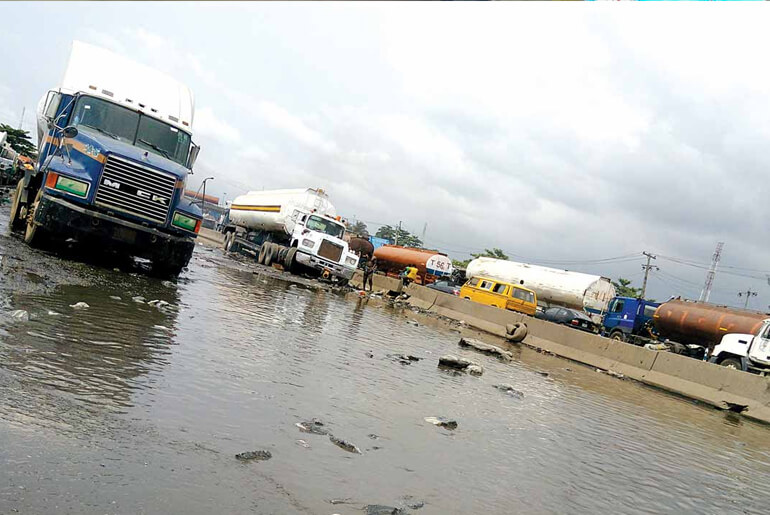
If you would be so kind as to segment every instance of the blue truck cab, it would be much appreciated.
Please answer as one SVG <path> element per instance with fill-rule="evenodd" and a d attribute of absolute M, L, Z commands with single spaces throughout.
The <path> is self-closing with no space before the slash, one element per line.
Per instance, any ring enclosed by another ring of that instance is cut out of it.
<path fill-rule="evenodd" d="M 12 229 L 24 231 L 24 241 L 33 246 L 69 240 L 152 260 L 153 271 L 163 275 L 177 275 L 189 262 L 202 219 L 200 208 L 190 203 L 183 195 L 187 179 L 198 153 L 198 148 L 192 141 L 192 94 L 183 86 L 169 88 L 170 78 L 96 47 L 75 42 L 63 86 L 47 93 L 38 107 L 38 163 L 19 183 L 12 204 L 10 223 Z M 89 66 L 98 68 L 102 62 L 111 63 L 112 77 L 99 76 L 85 77 Z M 142 73 L 132 81 L 119 81 L 126 72 Z M 85 59 L 87 66 L 77 65 Z"/>
<path fill-rule="evenodd" d="M 654 314 L 660 304 L 642 299 L 618 296 L 612 299 L 608 306 L 608 310 L 603 319 L 603 334 L 619 341 L 630 341 L 633 336 L 640 336 L 649 337 L 650 323 L 653 319 Z"/>

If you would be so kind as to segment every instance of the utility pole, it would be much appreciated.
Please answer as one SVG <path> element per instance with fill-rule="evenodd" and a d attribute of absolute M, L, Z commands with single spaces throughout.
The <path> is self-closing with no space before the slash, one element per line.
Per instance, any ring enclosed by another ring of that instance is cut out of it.
<path fill-rule="evenodd" d="M 745 295 L 746 298 L 744 306 L 744 309 L 747 309 L 750 297 L 759 295 L 756 291 L 751 291 L 750 288 L 746 290 L 748 291 L 742 292 L 744 291 L 738 292 L 738 297 L 741 297 Z"/>
<path fill-rule="evenodd" d="M 710 295 L 718 264 L 719 263 L 724 242 L 718 242 L 714 253 L 712 257 L 712 262 L 706 276 L 704 287 L 699 298 L 699 301 L 704 302 L 708 302 Z"/>
<path fill-rule="evenodd" d="M 399 234 L 401 231 L 401 227 L 402 223 L 400 220 L 399 222 L 395 237 L 395 243 L 393 243 L 397 246 L 398 244 Z"/>
<path fill-rule="evenodd" d="M 641 298 L 644 299 L 645 297 L 649 271 L 652 269 L 659 270 L 659 267 L 650 264 L 651 259 L 656 259 L 656 256 L 649 253 L 645 251 L 642 254 L 647 257 L 647 261 L 646 265 L 642 265 L 642 269 L 644 270 L 644 277 L 641 294 Z"/>

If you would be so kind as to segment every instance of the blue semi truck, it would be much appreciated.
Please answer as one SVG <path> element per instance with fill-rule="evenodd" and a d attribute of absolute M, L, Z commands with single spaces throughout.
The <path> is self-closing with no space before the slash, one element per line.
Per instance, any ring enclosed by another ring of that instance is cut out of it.
<path fill-rule="evenodd" d="M 697 337 L 693 339 L 688 334 L 666 331 L 667 326 L 662 328 L 660 324 L 656 323 L 658 308 L 664 304 L 671 304 L 673 302 L 663 303 L 629 297 L 614 297 L 607 306 L 607 311 L 602 321 L 602 335 L 615 340 L 660 350 L 665 350 L 699 359 L 704 359 L 708 345 L 706 341 Z"/>
<path fill-rule="evenodd" d="M 34 170 L 28 171 L 18 183 L 12 203 L 9 223 L 13 231 L 24 231 L 24 241 L 32 247 L 72 241 L 151 260 L 153 272 L 163 276 L 176 276 L 190 260 L 202 219 L 201 210 L 182 196 L 199 149 L 192 141 L 193 97 L 189 89 L 161 73 L 97 47 L 73 41 L 72 54 L 60 87 L 47 93 L 38 105 L 38 159 Z"/>

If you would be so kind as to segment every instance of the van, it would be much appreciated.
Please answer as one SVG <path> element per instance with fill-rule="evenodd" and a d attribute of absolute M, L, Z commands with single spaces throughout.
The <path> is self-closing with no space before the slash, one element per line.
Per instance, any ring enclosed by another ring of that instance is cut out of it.
<path fill-rule="evenodd" d="M 537 306 L 537 298 L 535 292 L 522 286 L 512 284 L 489 278 L 477 276 L 469 280 L 461 287 L 459 297 L 479 303 L 522 313 L 534 316 Z"/>

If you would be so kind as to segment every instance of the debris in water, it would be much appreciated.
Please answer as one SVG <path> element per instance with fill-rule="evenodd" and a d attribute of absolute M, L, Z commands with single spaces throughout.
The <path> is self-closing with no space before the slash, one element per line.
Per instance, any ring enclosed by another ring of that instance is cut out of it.
<path fill-rule="evenodd" d="M 465 370 L 470 374 L 472 375 L 479 376 L 483 374 L 484 370 L 482 366 L 480 365 L 469 365 Z"/>
<path fill-rule="evenodd" d="M 425 421 L 437 426 L 452 430 L 456 429 L 458 425 L 457 421 L 451 419 L 447 419 L 443 417 L 425 417 L 424 419 Z"/>
<path fill-rule="evenodd" d="M 406 515 L 406 512 L 402 509 L 389 506 L 381 505 L 366 505 L 366 515 Z"/>
<path fill-rule="evenodd" d="M 536 373 L 544 377 L 548 377 L 549 375 L 549 373 L 548 372 L 540 371 L 536 371 Z"/>
<path fill-rule="evenodd" d="M 295 443 L 305 448 L 309 448 L 311 447 L 310 444 L 306 441 L 301 439 L 297 439 Z"/>
<path fill-rule="evenodd" d="M 413 320 L 407 320 L 407 323 L 414 326 L 419 326 L 419 323 Z"/>
<path fill-rule="evenodd" d="M 422 358 L 416 356 L 404 354 L 387 354 L 386 356 L 395 362 L 401 363 L 403 365 L 409 365 L 414 362 L 421 360 Z"/>
<path fill-rule="evenodd" d="M 174 286 L 174 285 L 171 281 L 165 280 L 160 283 L 165 287 L 169 288 L 173 288 Z"/>
<path fill-rule="evenodd" d="M 324 427 L 324 423 L 317 419 L 313 419 L 312 421 L 297 422 L 299 423 L 294 424 L 299 428 L 301 432 L 319 435 L 327 435 L 328 431 Z"/>
<path fill-rule="evenodd" d="M 524 398 L 524 393 L 515 389 L 512 385 L 505 383 L 500 383 L 502 384 L 493 385 L 493 387 L 498 389 L 514 397 L 519 398 Z"/>
<path fill-rule="evenodd" d="M 367 437 L 371 439 L 376 440 L 380 438 L 377 434 L 371 433 L 373 434 L 368 434 Z"/>
<path fill-rule="evenodd" d="M 84 302 L 78 302 L 70 306 L 71 308 L 76 309 L 83 309 L 91 307 L 86 303 Z"/>
<path fill-rule="evenodd" d="M 148 302 L 147 304 L 155 307 L 159 309 L 169 305 L 169 303 L 163 300 L 159 300 L 155 299 Z"/>
<path fill-rule="evenodd" d="M 474 375 L 479 375 L 483 374 L 484 369 L 479 363 L 453 355 L 444 355 L 439 358 L 438 366 L 465 371 Z"/>
<path fill-rule="evenodd" d="M 475 339 L 467 338 L 461 338 L 458 344 L 462 347 L 469 347 L 481 352 L 488 354 L 495 355 L 505 360 L 509 360 L 513 359 L 513 354 L 496 346 L 485 343 Z"/>
<path fill-rule="evenodd" d="M 235 455 L 235 458 L 241 461 L 252 461 L 250 460 L 264 461 L 268 460 L 272 458 L 272 454 L 268 451 L 264 450 L 258 450 L 256 451 L 249 451 Z"/>
<path fill-rule="evenodd" d="M 23 322 L 29 321 L 29 313 L 25 310 L 16 310 L 12 312 L 11 311 L 10 315 L 12 319 L 19 321 L 25 321 Z"/>
<path fill-rule="evenodd" d="M 607 370 L 607 372 L 606 373 L 611 376 L 622 379 L 625 377 L 624 374 L 611 370 Z"/>
<path fill-rule="evenodd" d="M 329 437 L 330 441 L 345 451 L 357 454 L 362 454 L 359 448 L 353 444 L 342 439 L 337 438 L 333 435 L 330 434 Z"/>
<path fill-rule="evenodd" d="M 60 313 L 50 310 L 48 312 L 49 317 L 50 316 L 56 316 L 60 315 Z"/>
<path fill-rule="evenodd" d="M 145 299 L 146 300 L 143 296 L 136 296 L 132 297 L 132 300 L 137 303 L 145 303 Z"/>
<path fill-rule="evenodd" d="M 123 299 L 119 296 L 110 296 L 109 298 L 113 300 L 117 300 L 119 301 Z"/>

